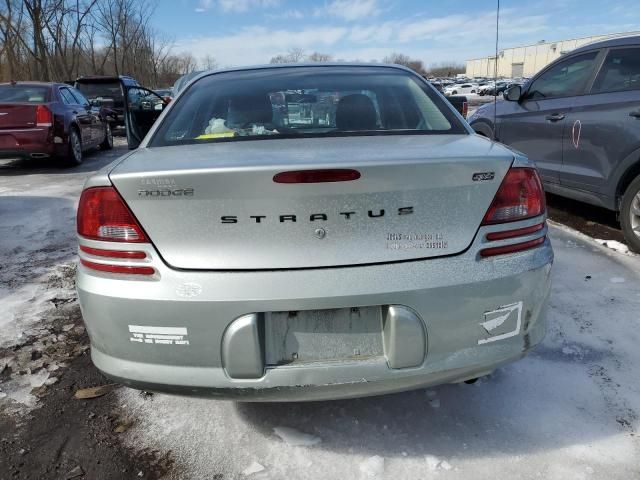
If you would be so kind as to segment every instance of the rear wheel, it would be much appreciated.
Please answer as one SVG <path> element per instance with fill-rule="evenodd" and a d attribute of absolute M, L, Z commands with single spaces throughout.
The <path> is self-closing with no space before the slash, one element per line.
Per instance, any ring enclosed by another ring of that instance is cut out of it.
<path fill-rule="evenodd" d="M 82 146 L 81 139 L 77 129 L 75 127 L 71 127 L 69 134 L 68 147 L 66 159 L 67 163 L 71 165 L 79 165 L 83 162 Z"/>
<path fill-rule="evenodd" d="M 620 214 L 621 224 L 624 235 L 629 247 L 634 251 L 640 253 L 640 176 L 638 176 L 627 188 L 623 197 L 622 201 Z"/>
<path fill-rule="evenodd" d="M 103 141 L 100 145 L 100 149 L 103 150 L 109 150 L 113 148 L 113 136 L 111 128 L 108 122 L 107 122 L 105 126 L 105 137 Z"/>

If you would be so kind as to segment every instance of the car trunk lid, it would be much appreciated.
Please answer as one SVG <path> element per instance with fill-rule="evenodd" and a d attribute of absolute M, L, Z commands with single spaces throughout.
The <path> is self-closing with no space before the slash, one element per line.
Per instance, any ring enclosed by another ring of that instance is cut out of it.
<path fill-rule="evenodd" d="M 36 124 L 36 112 L 37 104 L 27 103 L 0 103 L 0 130 L 5 129 L 28 128 L 33 128 Z"/>
<path fill-rule="evenodd" d="M 115 168 L 110 177 L 166 262 L 174 268 L 241 270 L 327 267 L 391 262 L 458 254 L 468 248 L 513 158 L 511 152 L 484 139 L 469 135 L 390 135 L 325 138 L 262 140 L 139 149 Z M 357 170 L 361 178 L 348 181 L 313 183 L 275 183 L 274 175 L 293 170 L 321 170 L 338 168 Z"/>

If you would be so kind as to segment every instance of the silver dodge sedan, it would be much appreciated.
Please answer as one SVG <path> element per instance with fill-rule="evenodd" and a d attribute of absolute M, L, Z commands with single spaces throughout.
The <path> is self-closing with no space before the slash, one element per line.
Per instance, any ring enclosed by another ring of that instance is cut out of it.
<path fill-rule="evenodd" d="M 198 75 L 170 105 L 150 109 L 127 102 L 126 116 L 129 139 L 138 139 L 139 147 L 88 179 L 79 202 L 77 222 L 80 260 L 77 288 L 95 365 L 107 376 L 134 388 L 251 401 L 284 401 L 347 398 L 395 392 L 449 382 L 470 381 L 522 356 L 543 339 L 553 253 L 547 235 L 544 193 L 534 165 L 521 154 L 476 135 L 440 94 L 412 71 L 392 65 L 305 64 L 241 68 Z"/>

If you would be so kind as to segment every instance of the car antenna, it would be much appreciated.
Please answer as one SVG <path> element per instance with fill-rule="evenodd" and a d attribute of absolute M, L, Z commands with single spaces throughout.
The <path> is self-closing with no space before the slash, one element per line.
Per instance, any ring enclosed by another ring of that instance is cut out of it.
<path fill-rule="evenodd" d="M 498 60 L 499 48 L 498 44 L 499 38 L 499 26 L 500 4 L 500 0 L 497 0 L 496 21 L 495 53 L 494 70 L 494 95 L 493 130 L 493 140 L 496 141 L 497 115 L 497 87 L 498 65 Z"/>

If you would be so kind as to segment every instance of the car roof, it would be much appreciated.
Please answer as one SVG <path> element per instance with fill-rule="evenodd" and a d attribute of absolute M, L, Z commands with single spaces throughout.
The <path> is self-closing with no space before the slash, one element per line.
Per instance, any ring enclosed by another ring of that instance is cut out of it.
<path fill-rule="evenodd" d="M 354 62 L 301 62 L 299 63 L 263 64 L 244 66 L 232 67 L 221 69 L 203 71 L 193 77 L 188 83 L 212 74 L 256 70 L 267 70 L 285 68 L 334 67 L 357 67 L 380 68 L 392 68 L 406 71 L 422 78 L 418 73 L 407 67 L 398 64 L 376 63 Z"/>
<path fill-rule="evenodd" d="M 60 86 L 64 86 L 68 87 L 70 85 L 56 82 L 50 82 L 28 81 L 17 81 L 15 82 L 8 82 L 0 83 L 1 86 L 10 85 L 15 85 L 36 86 L 49 87 Z"/>
<path fill-rule="evenodd" d="M 630 36 L 624 36 L 612 38 L 588 44 L 583 46 L 576 49 L 571 52 L 572 54 L 584 52 L 591 51 L 595 49 L 616 47 L 623 46 L 633 46 L 640 45 L 640 35 L 634 35 Z"/>

